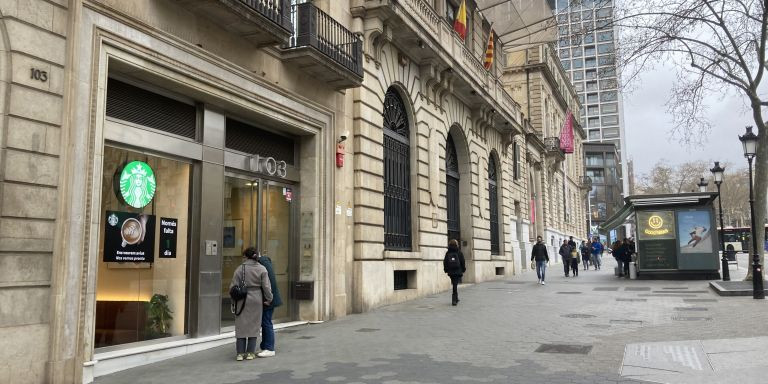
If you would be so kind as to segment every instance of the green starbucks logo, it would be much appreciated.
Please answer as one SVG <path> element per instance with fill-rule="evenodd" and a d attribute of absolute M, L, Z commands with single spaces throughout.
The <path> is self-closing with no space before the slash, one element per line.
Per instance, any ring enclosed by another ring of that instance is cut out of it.
<path fill-rule="evenodd" d="M 149 204 L 153 198 L 156 190 L 156 182 L 154 174 L 148 164 L 140 161 L 132 161 L 125 166 L 120 174 L 119 183 L 119 188 L 121 196 L 127 204 L 135 208 L 142 208 Z"/>

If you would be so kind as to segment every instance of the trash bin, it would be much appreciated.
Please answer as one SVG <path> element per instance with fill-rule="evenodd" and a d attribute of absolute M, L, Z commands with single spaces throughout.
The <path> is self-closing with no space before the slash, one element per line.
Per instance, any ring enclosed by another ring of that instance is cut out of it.
<path fill-rule="evenodd" d="M 629 269 L 630 279 L 636 279 L 637 277 L 637 266 L 635 262 L 631 262 L 629 265 Z"/>

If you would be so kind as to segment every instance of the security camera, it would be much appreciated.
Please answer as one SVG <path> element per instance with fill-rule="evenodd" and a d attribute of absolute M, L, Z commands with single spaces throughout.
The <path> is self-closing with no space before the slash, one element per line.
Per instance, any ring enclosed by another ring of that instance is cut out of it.
<path fill-rule="evenodd" d="M 348 138 L 349 134 L 349 132 L 348 131 L 344 131 L 340 136 L 339 142 L 343 142 L 344 141 Z"/>

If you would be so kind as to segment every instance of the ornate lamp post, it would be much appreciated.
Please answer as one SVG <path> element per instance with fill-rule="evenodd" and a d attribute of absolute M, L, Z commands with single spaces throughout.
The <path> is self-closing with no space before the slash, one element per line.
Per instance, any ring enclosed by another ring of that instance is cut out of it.
<path fill-rule="evenodd" d="M 721 185 L 723 180 L 723 174 L 726 168 L 720 167 L 719 162 L 715 160 L 714 167 L 709 170 L 713 175 L 714 182 L 717 188 L 718 196 L 718 205 L 720 228 L 719 239 L 722 252 L 722 256 L 721 260 L 723 273 L 722 278 L 723 281 L 730 281 L 729 271 L 726 250 L 725 250 L 723 233 L 724 229 L 723 221 L 722 202 L 722 198 L 720 192 Z"/>
<path fill-rule="evenodd" d="M 749 167 L 749 201 L 750 205 L 753 261 L 752 265 L 753 299 L 765 299 L 763 284 L 762 268 L 760 264 L 759 253 L 757 246 L 757 227 L 755 223 L 754 205 L 754 201 L 752 179 L 752 161 L 756 155 L 758 136 L 752 132 L 752 126 L 747 126 L 745 135 L 739 136 L 739 140 L 742 142 L 744 155 L 747 159 Z M 762 226 L 759 230 L 764 230 Z"/>
<path fill-rule="evenodd" d="M 701 176 L 700 181 L 697 185 L 699 188 L 699 192 L 707 192 L 708 181 L 705 181 L 704 177 L 702 177 Z"/>

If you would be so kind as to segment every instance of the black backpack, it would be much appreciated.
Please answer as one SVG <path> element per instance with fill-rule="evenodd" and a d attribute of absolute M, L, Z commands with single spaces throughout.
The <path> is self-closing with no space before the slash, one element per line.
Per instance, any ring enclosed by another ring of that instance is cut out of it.
<path fill-rule="evenodd" d="M 232 312 L 237 316 L 241 314 L 244 308 L 246 297 L 247 299 L 248 288 L 245 281 L 245 265 L 241 265 L 242 271 L 240 280 L 231 288 L 229 292 L 232 303 Z M 241 299 L 243 302 L 241 307 L 238 312 L 238 310 L 236 310 L 237 304 Z"/>
<path fill-rule="evenodd" d="M 458 253 L 456 252 L 449 252 L 446 256 L 444 262 L 444 269 L 447 271 L 461 271 L 461 265 Z"/>

